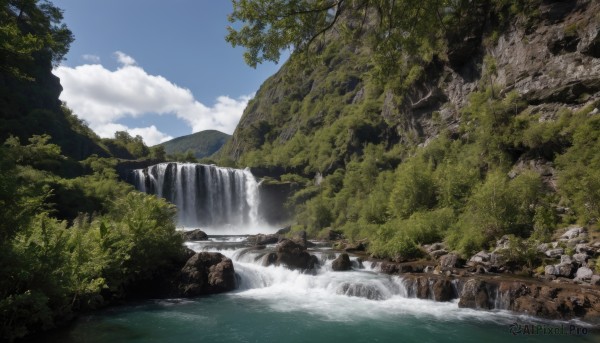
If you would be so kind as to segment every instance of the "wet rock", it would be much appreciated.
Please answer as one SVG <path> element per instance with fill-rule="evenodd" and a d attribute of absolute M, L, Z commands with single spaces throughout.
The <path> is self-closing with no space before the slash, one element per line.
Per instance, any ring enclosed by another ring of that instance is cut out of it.
<path fill-rule="evenodd" d="M 260 234 L 255 236 L 255 245 L 269 245 L 278 243 L 279 239 L 279 235 L 275 234 L 271 234 L 267 235 Z"/>
<path fill-rule="evenodd" d="M 305 248 L 307 247 L 307 235 L 306 231 L 302 230 L 302 231 L 297 232 L 292 236 L 291 241 L 292 241 L 301 246 Z"/>
<path fill-rule="evenodd" d="M 232 291 L 235 287 L 235 274 L 233 264 L 231 260 L 219 253 L 200 252 L 196 254 L 189 259 L 181 270 L 179 278 L 179 283 L 178 288 L 180 296 L 188 297 Z"/>
<path fill-rule="evenodd" d="M 277 260 L 277 254 L 273 252 L 265 255 L 264 255 L 262 263 L 262 265 L 266 267 L 276 264 Z"/>
<path fill-rule="evenodd" d="M 433 283 L 432 290 L 433 299 L 437 301 L 443 302 L 450 301 L 456 297 L 454 287 L 451 281 L 447 279 L 438 279 Z"/>
<path fill-rule="evenodd" d="M 577 271 L 575 276 L 575 280 L 578 281 L 590 281 L 593 275 L 593 272 L 590 268 L 586 267 L 580 267 Z"/>
<path fill-rule="evenodd" d="M 332 263 L 332 270 L 337 271 L 345 271 L 350 270 L 352 269 L 352 265 L 350 260 L 348 254 L 344 253 L 341 253 Z"/>
<path fill-rule="evenodd" d="M 336 293 L 348 296 L 358 297 L 365 298 L 371 300 L 384 300 L 385 298 L 379 289 L 372 285 L 368 285 L 361 283 L 351 283 L 347 282 L 340 285 L 336 291 Z"/>
<path fill-rule="evenodd" d="M 413 271 L 413 269 L 411 265 L 399 263 L 388 262 L 385 262 L 381 263 L 380 268 L 381 272 L 388 274 L 398 274 L 409 273 Z"/>
<path fill-rule="evenodd" d="M 352 263 L 352 267 L 358 269 L 363 269 L 365 268 L 363 262 L 365 261 L 361 258 L 357 258 L 355 261 L 351 261 Z"/>
<path fill-rule="evenodd" d="M 564 254 L 564 249 L 562 248 L 556 248 L 554 249 L 546 250 L 545 255 L 551 258 L 555 258 L 559 257 Z"/>
<path fill-rule="evenodd" d="M 469 279 L 463 286 L 460 296 L 459 307 L 464 308 L 486 309 L 490 309 L 491 307 L 486 283 L 484 281 L 476 279 Z"/>
<path fill-rule="evenodd" d="M 303 270 L 309 270 L 314 268 L 314 260 L 308 252 L 306 252 L 306 247 L 299 244 L 294 241 L 287 239 L 283 239 L 277 244 L 276 249 L 277 258 L 275 264 L 278 265 L 283 265 L 290 269 L 294 270 L 298 269 Z"/>
<path fill-rule="evenodd" d="M 185 241 L 205 241 L 209 240 L 208 235 L 200 229 L 195 229 L 197 230 L 186 231 L 182 231 L 181 233 Z"/>
<path fill-rule="evenodd" d="M 596 286 L 600 286 L 600 275 L 592 275 L 590 282 L 590 284 Z"/>

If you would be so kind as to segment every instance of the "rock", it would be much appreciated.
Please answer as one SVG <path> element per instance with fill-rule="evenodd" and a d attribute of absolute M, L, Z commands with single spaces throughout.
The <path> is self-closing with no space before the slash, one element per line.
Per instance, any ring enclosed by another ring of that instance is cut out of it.
<path fill-rule="evenodd" d="M 571 263 L 573 262 L 572 258 L 568 255 L 561 255 L 561 264 L 567 263 Z"/>
<path fill-rule="evenodd" d="M 507 258 L 504 253 L 498 252 L 492 252 L 490 255 L 490 260 L 489 258 L 490 263 L 493 268 L 497 269 L 503 266 L 507 263 Z"/>
<path fill-rule="evenodd" d="M 592 275 L 590 282 L 591 285 L 600 286 L 600 275 Z"/>
<path fill-rule="evenodd" d="M 555 276 L 558 275 L 558 271 L 555 267 L 554 265 L 546 265 L 544 269 L 545 275 L 551 275 Z"/>
<path fill-rule="evenodd" d="M 327 234 L 328 240 L 333 241 L 343 239 L 344 236 L 343 235 L 341 231 L 333 230 L 334 229 L 329 229 Z"/>
<path fill-rule="evenodd" d="M 581 244 L 576 244 L 575 249 L 576 253 L 586 254 L 588 255 L 592 255 L 595 253 L 595 249 L 587 244 L 583 243 L 579 243 Z"/>
<path fill-rule="evenodd" d="M 443 250 L 445 247 L 443 243 L 433 243 L 433 244 L 426 246 L 425 249 L 428 253 L 439 250 Z"/>
<path fill-rule="evenodd" d="M 284 235 L 290 232 L 291 230 L 291 225 L 290 227 L 289 225 L 281 229 L 276 232 L 276 235 Z"/>
<path fill-rule="evenodd" d="M 551 258 L 555 258 L 560 256 L 564 254 L 564 249 L 562 248 L 556 248 L 554 249 L 546 250 L 545 255 Z"/>
<path fill-rule="evenodd" d="M 266 267 L 276 264 L 277 260 L 277 254 L 273 252 L 263 256 L 263 258 L 262 265 Z"/>
<path fill-rule="evenodd" d="M 429 252 L 429 255 L 435 259 L 437 259 L 442 256 L 448 254 L 448 251 L 447 251 L 443 249 L 439 249 L 441 250 L 436 250 Z"/>
<path fill-rule="evenodd" d="M 381 272 L 388 274 L 400 274 L 413 272 L 413 269 L 411 265 L 398 263 L 388 262 L 385 262 L 381 263 L 380 268 Z"/>
<path fill-rule="evenodd" d="M 435 268 L 432 266 L 427 266 L 424 268 L 424 272 L 427 273 L 433 273 Z"/>
<path fill-rule="evenodd" d="M 582 233 L 585 231 L 582 227 L 571 227 L 562 235 L 560 237 L 561 240 L 570 240 L 576 238 Z"/>
<path fill-rule="evenodd" d="M 460 262 L 459 264 L 460 259 L 458 255 L 455 253 L 449 253 L 439 258 L 439 264 L 442 269 L 449 269 L 453 268 L 460 267 Z"/>
<path fill-rule="evenodd" d="M 586 267 L 580 267 L 577 271 L 575 276 L 575 280 L 578 281 L 590 281 L 593 275 L 593 272 L 590 268 Z"/>
<path fill-rule="evenodd" d="M 185 241 L 204 241 L 209 240 L 208 236 L 206 233 L 199 229 L 194 229 L 196 230 L 186 231 L 182 231 L 181 233 Z"/>
<path fill-rule="evenodd" d="M 332 252 L 323 252 L 321 256 L 322 261 L 324 262 L 328 260 L 332 260 L 336 259 L 336 254 Z"/>
<path fill-rule="evenodd" d="M 366 247 L 365 246 L 362 242 L 355 243 L 357 244 L 347 246 L 344 250 L 344 251 L 349 252 L 360 252 L 365 251 Z"/>
<path fill-rule="evenodd" d="M 548 249 L 549 251 L 549 244 L 547 243 L 541 243 L 543 244 L 539 244 L 536 249 L 537 249 L 537 251 L 541 253 L 545 253 Z"/>
<path fill-rule="evenodd" d="M 510 241 L 510 239 L 508 235 L 503 235 L 496 243 L 496 249 L 507 249 L 509 245 Z"/>
<path fill-rule="evenodd" d="M 294 270 L 298 269 L 303 270 L 309 270 L 314 268 L 314 261 L 311 257 L 311 255 L 306 252 L 306 247 L 288 239 L 283 239 L 277 244 L 276 249 L 277 257 L 275 265 L 284 265 L 290 269 Z"/>
<path fill-rule="evenodd" d="M 365 268 L 363 264 L 364 260 L 362 258 L 358 258 L 354 261 L 350 261 L 352 262 L 352 267 L 358 269 L 363 269 Z"/>
<path fill-rule="evenodd" d="M 556 268 L 557 272 L 556 276 L 562 276 L 568 278 L 572 278 L 575 271 L 575 268 L 572 263 L 563 263 L 553 266 Z"/>
<path fill-rule="evenodd" d="M 341 253 L 332 263 L 332 270 L 337 271 L 345 271 L 350 270 L 352 269 L 352 265 L 348 254 L 344 253 Z"/>
<path fill-rule="evenodd" d="M 487 289 L 486 284 L 484 281 L 476 279 L 469 279 L 464 285 L 461 292 L 459 301 L 458 306 L 462 308 L 489 309 L 492 307 L 490 303 Z"/>
<path fill-rule="evenodd" d="M 345 282 L 340 285 L 336 291 L 337 294 L 342 294 L 348 296 L 358 297 L 365 298 L 371 300 L 381 300 L 385 299 L 384 295 L 380 291 L 379 289 L 372 285 L 367 285 L 360 283 L 353 283 Z"/>
<path fill-rule="evenodd" d="M 585 266 L 587 264 L 588 256 L 587 254 L 583 253 L 577 253 L 579 254 L 574 254 L 573 257 L 574 262 L 581 266 Z"/>
<path fill-rule="evenodd" d="M 180 296 L 189 297 L 197 296 L 207 294 L 219 293 L 229 291 L 235 289 L 235 274 L 232 260 L 219 253 L 200 252 L 196 254 L 189 259 L 181 270 L 179 277 L 179 283 L 178 287 Z"/>
<path fill-rule="evenodd" d="M 292 236 L 291 240 L 297 244 L 298 244 L 305 248 L 307 247 L 307 235 L 306 231 L 303 230 L 296 233 Z"/>
<path fill-rule="evenodd" d="M 255 238 L 255 245 L 267 245 L 274 244 L 278 243 L 279 239 L 279 235 L 275 234 L 265 235 L 261 234 L 257 234 Z"/>
<path fill-rule="evenodd" d="M 469 261 L 471 265 L 475 265 L 489 262 L 490 258 L 490 254 L 484 251 L 481 251 L 479 252 L 473 256 L 471 258 Z"/>

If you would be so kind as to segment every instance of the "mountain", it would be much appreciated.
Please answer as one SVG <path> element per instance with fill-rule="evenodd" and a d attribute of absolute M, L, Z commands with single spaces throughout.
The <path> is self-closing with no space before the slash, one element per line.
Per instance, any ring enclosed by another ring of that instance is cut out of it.
<path fill-rule="evenodd" d="M 173 155 L 179 153 L 184 153 L 191 151 L 194 155 L 198 159 L 210 156 L 217 151 L 228 141 L 231 136 L 216 130 L 207 130 L 199 132 L 190 135 L 182 136 L 160 144 L 157 146 L 162 146 L 165 148 L 165 152 L 169 155 Z"/>
<path fill-rule="evenodd" d="M 293 54 L 280 70 L 262 85 L 254 99 L 250 101 L 233 135 L 218 154 L 224 160 L 231 160 L 285 183 L 300 185 L 288 201 L 296 228 L 318 237 L 331 227 L 341 230 L 351 241 L 368 240 L 371 255 L 401 260 L 422 253 L 420 245 L 443 241 L 466 256 L 489 247 L 506 234 L 521 238 L 525 245 L 547 240 L 562 228 L 575 223 L 596 228 L 600 213 L 600 159 L 595 151 L 600 148 L 600 58 L 600 4 L 595 1 L 568 1 L 530 0 L 521 7 L 499 0 L 456 3 L 457 10 L 445 11 L 444 34 L 436 44 L 429 44 L 424 29 L 410 52 L 393 54 L 392 69 L 381 63 L 370 39 L 342 40 L 339 33 L 358 25 L 342 21 L 308 52 Z"/>

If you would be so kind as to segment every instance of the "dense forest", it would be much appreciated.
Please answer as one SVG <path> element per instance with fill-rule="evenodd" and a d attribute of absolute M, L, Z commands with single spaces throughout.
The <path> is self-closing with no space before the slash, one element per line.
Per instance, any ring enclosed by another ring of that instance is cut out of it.
<path fill-rule="evenodd" d="M 273 1 L 236 1 L 231 20 L 246 24 L 230 31 L 229 42 L 248 48 L 245 57 L 250 65 L 279 58 L 279 50 L 293 46 L 297 51 L 277 74 L 267 81 L 249 104 L 233 136 L 220 153 L 223 160 L 235 160 L 239 165 L 266 168 L 283 183 L 300 185 L 287 204 L 295 214 L 295 230 L 306 230 L 314 237 L 325 237 L 329 229 L 340 230 L 353 242 L 367 242 L 371 255 L 401 261 L 423 255 L 420 245 L 443 241 L 466 257 L 491 246 L 503 235 L 511 237 L 514 263 L 540 265 L 535 248 L 540 242 L 548 242 L 557 230 L 575 223 L 596 230 L 600 211 L 599 77 L 596 62 L 598 57 L 598 3 L 593 1 L 406 1 L 339 1 L 295 2 Z M 569 64 L 583 66 L 575 73 Z"/>
<path fill-rule="evenodd" d="M 115 168 L 121 159 L 165 159 L 164 148 L 147 148 L 140 137 L 132 137 L 126 132 L 117 132 L 114 139 L 100 139 L 75 115 L 58 100 L 61 89 L 58 79 L 51 74 L 52 66 L 61 61 L 73 39 L 71 32 L 62 22 L 62 11 L 48 2 L 33 0 L 2 0 L 0 4 L 0 194 L 0 341 L 8 341 L 54 327 L 73 318 L 75 313 L 97 308 L 127 296 L 129 291 L 180 256 L 182 248 L 181 236 L 175 232 L 174 207 L 163 200 L 134 191 L 132 186 L 118 180 Z"/>

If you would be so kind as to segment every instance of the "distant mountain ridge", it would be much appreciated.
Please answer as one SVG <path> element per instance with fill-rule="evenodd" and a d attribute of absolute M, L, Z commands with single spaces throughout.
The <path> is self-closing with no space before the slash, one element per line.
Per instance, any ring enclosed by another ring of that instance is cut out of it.
<path fill-rule="evenodd" d="M 178 137 L 166 142 L 159 144 L 159 146 L 164 146 L 166 153 L 170 155 L 178 153 L 185 153 L 191 150 L 196 158 L 202 158 L 210 156 L 217 151 L 229 140 L 231 136 L 222 132 L 215 130 L 206 130 L 184 136 Z"/>

